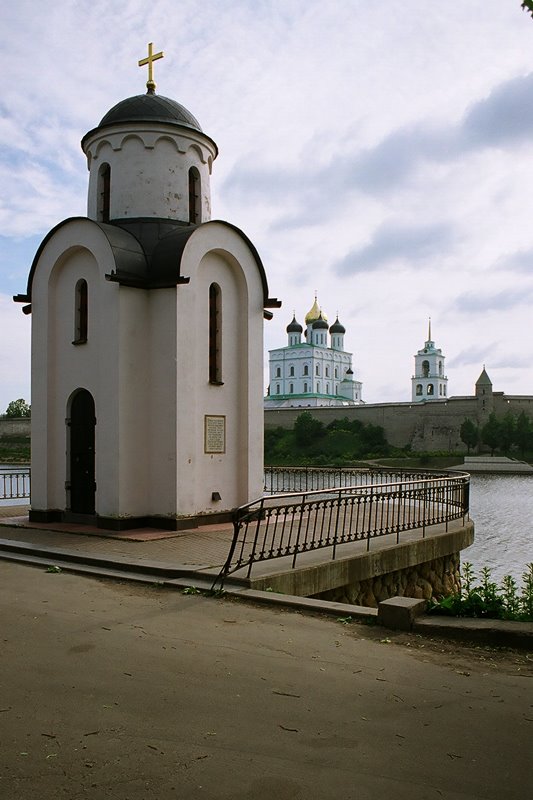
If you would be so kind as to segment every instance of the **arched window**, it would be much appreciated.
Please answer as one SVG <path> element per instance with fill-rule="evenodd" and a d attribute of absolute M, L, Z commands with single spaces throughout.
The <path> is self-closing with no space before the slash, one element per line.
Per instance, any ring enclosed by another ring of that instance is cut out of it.
<path fill-rule="evenodd" d="M 200 175 L 196 167 L 191 167 L 188 174 L 189 182 L 189 224 L 199 224 L 201 221 L 201 186 Z"/>
<path fill-rule="evenodd" d="M 326 386 L 326 394 L 329 394 L 329 383 L 327 383 Z"/>
<path fill-rule="evenodd" d="M 334 376 L 337 380 L 338 378 L 338 369 L 339 368 L 335 367 Z"/>
<path fill-rule="evenodd" d="M 222 385 L 222 349 L 221 290 L 217 283 L 212 283 L 209 288 L 209 383 L 217 385 Z"/>
<path fill-rule="evenodd" d="M 81 344 L 87 342 L 88 328 L 88 288 L 86 280 L 82 279 L 77 281 L 75 289 L 75 312 L 74 337 L 73 344 Z"/>
<path fill-rule="evenodd" d="M 280 386 L 278 383 L 276 386 L 276 394 L 280 395 Z"/>
<path fill-rule="evenodd" d="M 291 366 L 290 368 L 289 375 L 290 377 L 294 377 L 294 366 Z"/>
<path fill-rule="evenodd" d="M 433 395 L 434 393 L 434 388 L 433 384 L 429 383 L 427 387 L 427 395 Z"/>
<path fill-rule="evenodd" d="M 318 363 L 316 366 L 316 375 L 319 376 L 320 374 L 320 368 Z"/>
<path fill-rule="evenodd" d="M 281 376 L 281 368 L 278 366 L 276 369 L 276 378 L 280 378 Z"/>
<path fill-rule="evenodd" d="M 446 395 L 446 384 L 444 384 L 443 391 L 445 397 Z"/>
<path fill-rule="evenodd" d="M 327 365 L 325 368 L 325 376 L 328 377 L 329 377 L 329 368 Z"/>
<path fill-rule="evenodd" d="M 442 361 L 439 361 L 439 376 L 442 376 L 443 374 L 443 368 Z"/>
<path fill-rule="evenodd" d="M 100 167 L 98 175 L 98 221 L 105 222 L 109 222 L 110 218 L 110 165 L 106 163 Z"/>
<path fill-rule="evenodd" d="M 439 384 L 439 394 L 441 397 L 443 393 L 443 389 L 442 384 Z"/>
<path fill-rule="evenodd" d="M 422 377 L 429 377 L 430 372 L 430 368 L 429 361 L 426 360 L 422 362 Z"/>
<path fill-rule="evenodd" d="M 316 387 L 316 392 L 319 393 L 320 393 L 320 384 L 321 383 L 317 382 Z"/>
<path fill-rule="evenodd" d="M 308 377 L 309 371 L 308 365 L 304 365 L 303 371 L 303 375 Z"/>
<path fill-rule="evenodd" d="M 289 393 L 292 394 L 294 392 L 293 383 L 290 383 L 289 388 Z"/>
<path fill-rule="evenodd" d="M 308 386 L 307 382 L 304 382 L 304 393 L 307 393 L 308 391 Z"/>
<path fill-rule="evenodd" d="M 416 394 L 417 396 L 421 396 L 423 393 L 423 389 L 422 384 L 417 384 L 416 387 Z"/>

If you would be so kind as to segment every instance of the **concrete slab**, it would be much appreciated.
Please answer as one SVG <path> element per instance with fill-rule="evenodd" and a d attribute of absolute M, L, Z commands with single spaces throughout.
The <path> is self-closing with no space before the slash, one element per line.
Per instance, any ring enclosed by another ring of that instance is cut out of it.
<path fill-rule="evenodd" d="M 419 616 L 423 614 L 426 608 L 426 601 L 414 598 L 397 596 L 378 603 L 378 621 L 384 626 L 396 630 L 412 630 L 414 621 Z"/>

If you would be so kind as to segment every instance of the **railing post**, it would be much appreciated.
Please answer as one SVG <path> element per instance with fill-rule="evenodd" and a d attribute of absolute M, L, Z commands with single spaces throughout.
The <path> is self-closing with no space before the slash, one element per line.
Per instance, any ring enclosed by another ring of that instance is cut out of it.
<path fill-rule="evenodd" d="M 425 538 L 426 528 L 427 504 L 427 484 L 423 489 L 423 526 L 422 528 L 423 538 Z"/>
<path fill-rule="evenodd" d="M 299 552 L 300 537 L 303 520 L 305 498 L 306 497 L 302 496 L 302 502 L 300 506 L 299 520 L 298 524 L 298 528 L 294 550 L 292 563 L 292 567 L 294 570 L 296 563 L 296 558 Z"/>
<path fill-rule="evenodd" d="M 399 544 L 400 538 L 400 524 L 401 526 L 400 520 L 402 519 L 403 501 L 403 485 L 400 481 L 399 487 L 398 506 L 398 517 L 397 534 L 397 538 L 396 543 Z"/>
<path fill-rule="evenodd" d="M 334 539 L 332 556 L 332 560 L 335 560 L 336 556 L 336 552 L 338 533 L 339 518 L 340 512 L 340 508 L 342 493 L 339 488 L 337 499 L 337 510 L 335 524 Z"/>

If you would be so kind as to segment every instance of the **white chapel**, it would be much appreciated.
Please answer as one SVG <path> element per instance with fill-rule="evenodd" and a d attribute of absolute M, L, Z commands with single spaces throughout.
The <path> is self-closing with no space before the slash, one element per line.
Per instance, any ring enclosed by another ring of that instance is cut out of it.
<path fill-rule="evenodd" d="M 228 222 L 211 219 L 210 178 L 218 147 L 187 108 L 155 92 L 152 63 L 163 56 L 149 48 L 149 55 L 138 63 L 149 66 L 147 92 L 118 102 L 81 141 L 89 172 L 87 216 L 66 218 L 45 236 L 31 266 L 26 293 L 15 298 L 32 318 L 32 490 L 30 518 L 35 521 L 74 520 L 113 529 L 150 525 L 172 529 L 190 527 L 207 515 L 214 521 L 228 516 L 234 508 L 263 494 L 263 321 L 280 302 L 270 298 L 264 268 L 256 248 L 243 232 Z"/>
<path fill-rule="evenodd" d="M 415 356 L 415 372 L 412 378 L 412 401 L 416 402 L 442 400 L 447 398 L 447 385 L 448 381 L 444 367 L 445 357 L 440 349 L 436 347 L 431 334 L 431 318 L 428 325 L 428 336 L 423 348 L 419 350 Z"/>
<path fill-rule="evenodd" d="M 269 351 L 269 387 L 265 402 L 265 408 L 336 406 L 350 406 L 362 404 L 362 383 L 354 379 L 352 364 L 352 354 L 344 350 L 345 327 L 337 319 L 330 327 L 326 315 L 319 306 L 316 296 L 314 304 L 305 317 L 305 331 L 294 315 L 286 330 L 288 337 L 287 346 Z"/>

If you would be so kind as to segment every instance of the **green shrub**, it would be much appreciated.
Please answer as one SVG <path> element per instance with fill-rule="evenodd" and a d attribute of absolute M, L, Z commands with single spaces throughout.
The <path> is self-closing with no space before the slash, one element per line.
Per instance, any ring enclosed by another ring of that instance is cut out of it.
<path fill-rule="evenodd" d="M 437 602 L 432 602 L 428 610 L 433 613 L 444 614 L 460 617 L 470 617 L 529 621 L 533 621 L 533 562 L 526 565 L 526 570 L 522 576 L 522 585 L 520 593 L 516 581 L 509 575 L 504 576 L 500 588 L 491 578 L 491 570 L 487 567 L 482 568 L 478 582 L 470 562 L 465 562 L 462 571 L 462 586 L 460 594 L 446 597 Z"/>

